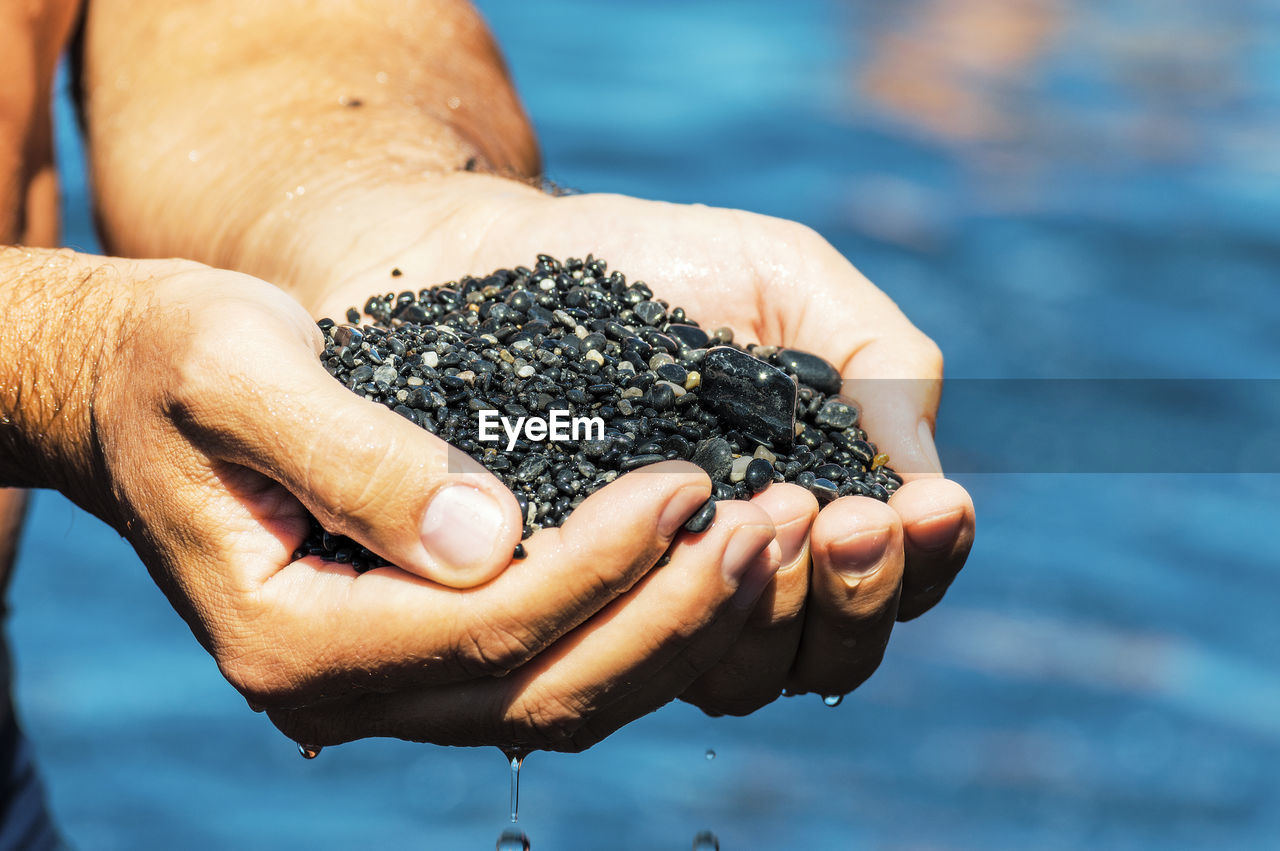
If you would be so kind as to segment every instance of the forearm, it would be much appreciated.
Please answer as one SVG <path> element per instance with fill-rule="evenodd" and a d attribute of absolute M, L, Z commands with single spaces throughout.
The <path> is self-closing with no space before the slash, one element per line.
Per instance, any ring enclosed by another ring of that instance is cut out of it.
<path fill-rule="evenodd" d="M 426 218 L 446 214 L 449 175 L 472 170 L 524 177 L 536 175 L 539 162 L 532 134 L 492 40 L 473 8 L 459 0 L 300 4 L 247 0 L 213 3 L 165 0 L 94 0 L 88 21 L 85 87 L 92 156 L 105 240 L 114 252 L 138 256 L 178 255 L 248 272 L 286 286 L 303 302 L 313 305 L 331 266 L 356 251 L 364 235 L 377 232 L 380 242 L 421 240 Z M 316 251 L 317 234 L 327 234 L 328 256 Z"/>

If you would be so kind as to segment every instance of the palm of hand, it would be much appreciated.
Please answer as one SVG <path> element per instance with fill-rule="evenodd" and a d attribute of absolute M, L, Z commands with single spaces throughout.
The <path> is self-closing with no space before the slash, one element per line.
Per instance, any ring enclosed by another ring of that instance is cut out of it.
<path fill-rule="evenodd" d="M 539 252 L 562 258 L 594 254 L 635 280 L 646 280 L 657 295 L 708 326 L 729 325 L 739 341 L 793 346 L 820 354 L 839 368 L 864 411 L 863 425 L 908 481 L 887 507 L 867 498 L 843 498 L 819 511 L 814 497 L 794 485 L 773 486 L 753 500 L 774 521 L 783 564 L 732 649 L 682 695 L 711 713 L 747 713 L 775 699 L 783 688 L 839 695 L 856 688 L 878 666 L 895 619 L 915 617 L 938 601 L 963 563 L 973 537 L 973 507 L 965 491 L 939 476 L 930 436 L 941 383 L 941 360 L 935 345 L 910 324 L 891 301 L 814 232 L 794 223 L 736 211 L 643 201 L 620 196 L 586 195 L 557 198 L 505 193 L 495 200 L 481 201 L 428 236 L 405 247 L 393 246 L 377 266 L 355 267 L 326 301 L 332 311 L 385 289 L 388 264 L 404 269 L 406 285 L 418 287 L 505 267 L 530 264 Z"/>

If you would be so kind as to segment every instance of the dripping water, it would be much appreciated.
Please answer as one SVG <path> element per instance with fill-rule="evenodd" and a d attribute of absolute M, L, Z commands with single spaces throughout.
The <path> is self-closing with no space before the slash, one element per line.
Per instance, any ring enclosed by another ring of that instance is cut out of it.
<path fill-rule="evenodd" d="M 530 851 L 531 847 L 528 837 L 524 833 L 510 829 L 503 832 L 500 836 L 496 844 L 496 851 Z"/>
<path fill-rule="evenodd" d="M 309 760 L 314 759 L 319 755 L 322 750 L 322 746 L 309 745 L 299 742 L 297 745 L 300 755 L 305 759 Z"/>
<path fill-rule="evenodd" d="M 513 748 L 502 751 L 509 761 L 510 771 L 510 819 L 513 824 L 518 821 L 519 789 L 520 773 L 523 761 L 527 753 L 524 749 Z"/>
<path fill-rule="evenodd" d="M 710 831 L 701 831 L 693 838 L 692 851 L 719 851 L 720 847 L 718 839 L 715 834 Z"/>

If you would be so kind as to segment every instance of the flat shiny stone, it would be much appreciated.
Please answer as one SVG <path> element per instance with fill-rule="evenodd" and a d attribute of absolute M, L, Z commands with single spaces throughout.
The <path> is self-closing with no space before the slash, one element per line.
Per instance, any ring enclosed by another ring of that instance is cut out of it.
<path fill-rule="evenodd" d="M 699 398 L 703 406 L 715 414 L 729 429 L 743 432 L 761 442 L 766 442 L 776 448 L 790 448 L 794 435 L 794 420 L 798 388 L 794 379 L 781 369 L 733 348 L 722 346 L 708 351 L 700 366 L 701 382 Z"/>
<path fill-rule="evenodd" d="M 696 326 L 679 324 L 671 324 L 664 330 L 667 335 L 674 338 L 688 347 L 693 349 L 704 348 L 708 345 L 710 338 L 704 330 Z"/>
<path fill-rule="evenodd" d="M 693 463 L 703 469 L 714 482 L 727 481 L 733 461 L 732 451 L 728 441 L 722 438 L 714 437 L 700 442 L 697 446 L 691 459 Z"/>
<path fill-rule="evenodd" d="M 665 455 L 658 453 L 634 455 L 624 460 L 619 466 L 622 471 L 630 471 L 645 466 L 666 460 Z"/>
<path fill-rule="evenodd" d="M 333 332 L 333 339 L 337 345 L 358 348 L 365 337 L 362 332 L 357 328 L 351 325 L 338 325 Z"/>
<path fill-rule="evenodd" d="M 815 417 L 815 421 L 818 425 L 838 429 L 844 429 L 857 425 L 859 414 L 858 408 L 844 401 L 837 399 L 831 399 L 826 401 Z"/>
<path fill-rule="evenodd" d="M 810 492 L 814 494 L 820 504 L 825 504 L 835 499 L 839 496 L 837 485 L 829 480 L 821 478 L 817 478 L 807 486 Z"/>
<path fill-rule="evenodd" d="M 646 300 L 638 303 L 632 309 L 638 318 L 647 325 L 654 326 L 658 325 L 666 316 L 666 310 L 659 304 L 652 301 Z"/>
<path fill-rule="evenodd" d="M 775 356 L 776 362 L 791 375 L 795 376 L 800 383 L 813 387 L 825 394 L 832 395 L 838 393 L 841 388 L 841 377 L 837 369 L 825 359 L 810 353 L 792 349 L 779 349 Z"/>

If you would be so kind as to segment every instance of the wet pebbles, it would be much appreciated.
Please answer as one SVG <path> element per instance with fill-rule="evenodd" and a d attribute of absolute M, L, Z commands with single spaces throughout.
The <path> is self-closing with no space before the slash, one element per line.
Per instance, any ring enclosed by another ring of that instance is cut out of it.
<path fill-rule="evenodd" d="M 835 367 L 816 355 L 792 349 L 736 344 L 729 328 L 705 330 L 679 307 L 672 308 L 641 281 L 631 282 L 597 258 L 562 262 L 541 254 L 533 266 L 506 269 L 433 288 L 372 296 L 360 311 L 349 309 L 344 323 L 320 320 L 326 346 L 321 360 L 326 369 L 353 392 L 384 405 L 479 461 L 513 490 L 525 518 L 524 537 L 541 527 L 559 525 L 586 497 L 624 473 L 665 460 L 688 459 L 706 471 L 713 481 L 713 495 L 684 526 L 698 533 L 713 523 L 716 500 L 749 498 L 776 482 L 793 482 L 810 490 L 822 504 L 849 494 L 887 500 L 902 482 L 860 428 L 856 405 L 837 397 L 841 379 Z M 585 428 L 566 441 L 536 441 L 523 432 L 508 452 L 508 435 L 498 427 L 498 441 L 481 441 L 480 412 L 493 410 L 513 424 L 521 417 L 600 418 L 604 435 Z M 365 570 L 387 563 L 351 540 L 316 527 L 295 556 L 317 555 Z"/>

